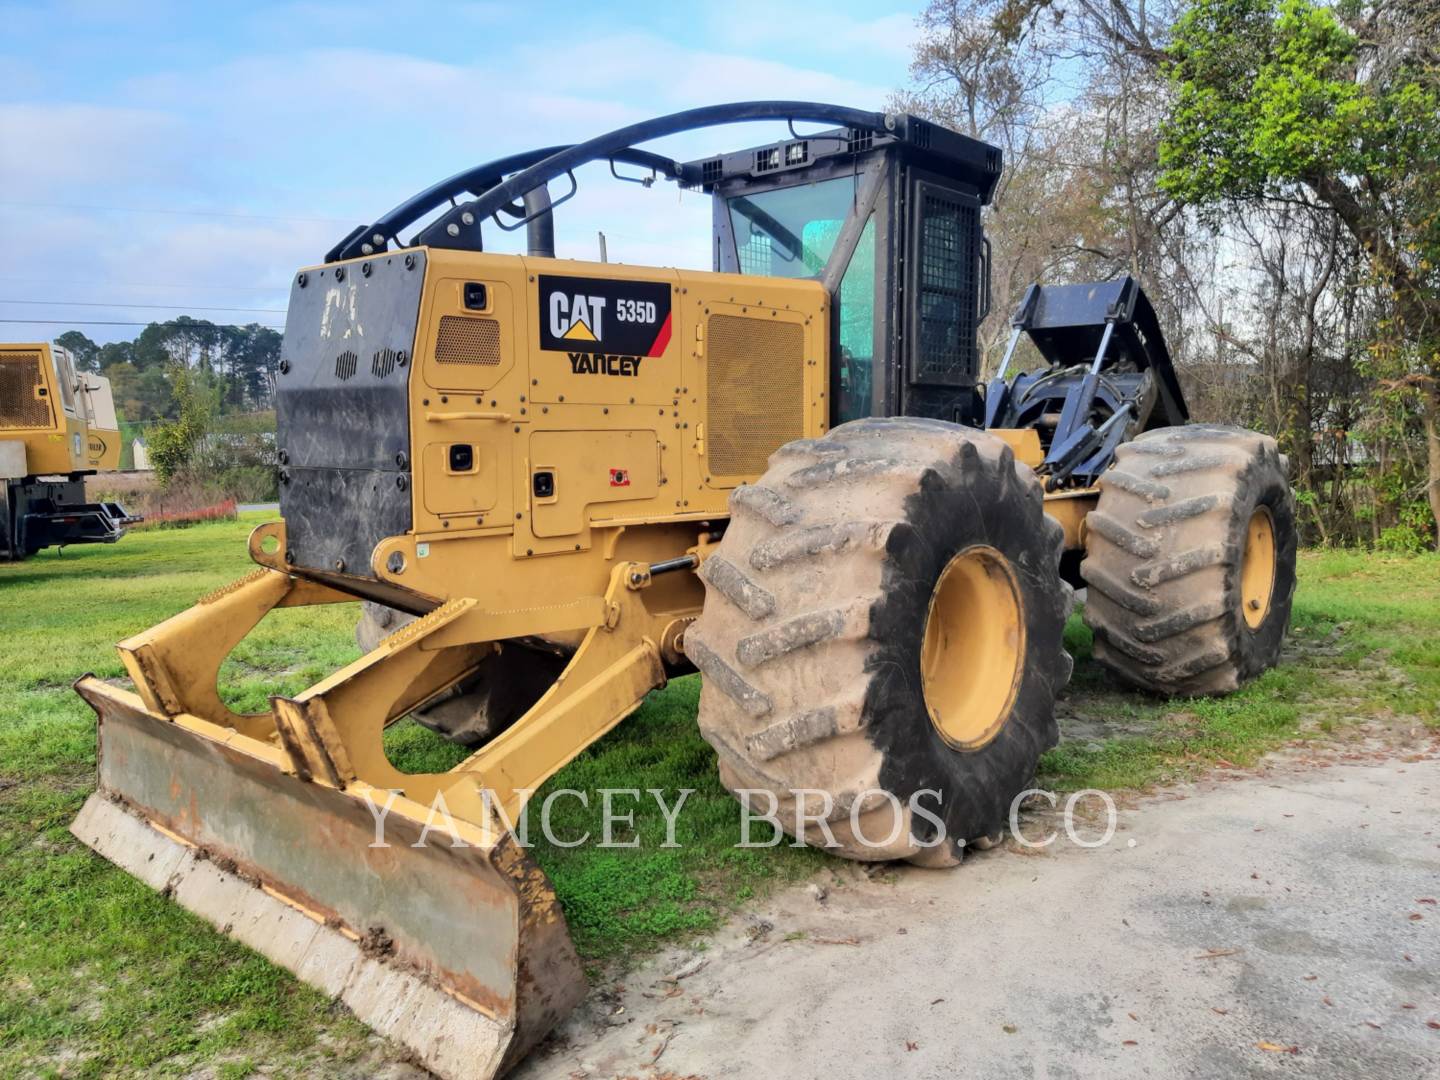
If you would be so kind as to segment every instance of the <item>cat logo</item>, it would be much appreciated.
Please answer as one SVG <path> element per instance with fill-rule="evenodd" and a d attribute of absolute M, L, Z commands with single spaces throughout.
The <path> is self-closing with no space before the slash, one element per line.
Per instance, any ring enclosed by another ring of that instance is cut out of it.
<path fill-rule="evenodd" d="M 580 294 L 569 295 L 557 289 L 550 294 L 549 307 L 550 332 L 555 338 L 574 341 L 596 342 L 602 340 L 604 311 L 607 301 L 605 297 Z"/>
<path fill-rule="evenodd" d="M 574 365 L 578 356 L 586 362 L 574 368 L 574 372 L 629 376 L 638 375 L 638 358 L 661 358 L 670 347 L 672 326 L 670 284 L 654 281 L 613 279 L 541 274 L 537 282 L 539 345 L 542 350 L 568 353 Z M 611 358 L 625 358 L 628 362 L 616 367 Z"/>

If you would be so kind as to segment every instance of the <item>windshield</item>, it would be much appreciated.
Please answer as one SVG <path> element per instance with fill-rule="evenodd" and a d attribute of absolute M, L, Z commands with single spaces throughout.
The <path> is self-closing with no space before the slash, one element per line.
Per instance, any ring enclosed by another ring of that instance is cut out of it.
<path fill-rule="evenodd" d="M 823 270 L 856 199 L 856 183 L 854 177 L 842 177 L 814 183 L 734 197 L 728 200 L 741 273 L 795 278 L 817 276 Z"/>

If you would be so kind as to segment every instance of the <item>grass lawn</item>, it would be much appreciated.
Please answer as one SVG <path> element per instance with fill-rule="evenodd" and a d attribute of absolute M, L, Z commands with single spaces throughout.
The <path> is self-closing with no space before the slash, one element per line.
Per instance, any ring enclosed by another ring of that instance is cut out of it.
<path fill-rule="evenodd" d="M 1038 780 L 1053 790 L 1138 788 L 1187 778 L 1216 765 L 1250 765 L 1267 752 L 1298 739 L 1324 738 L 1366 720 L 1389 726 L 1440 726 L 1440 555 L 1396 556 L 1353 551 L 1302 551 L 1290 635 L 1281 664 L 1229 698 L 1162 701 L 1119 687 L 1091 659 L 1091 634 L 1078 615 L 1067 626 L 1066 643 L 1077 665 L 1058 712 L 1103 718 L 1110 727 L 1138 731 L 1132 736 L 1065 742 L 1042 757 Z"/>
<path fill-rule="evenodd" d="M 88 670 L 109 678 L 123 673 L 112 643 L 183 608 L 204 592 L 249 570 L 243 539 L 258 518 L 133 535 L 115 546 L 47 552 L 20 566 L 0 565 L 0 1048 L 0 1074 L 108 1075 L 209 1070 L 221 1077 L 337 1070 L 364 1076 L 387 1051 L 345 1011 L 112 867 L 73 840 L 65 829 L 93 784 L 95 723 L 69 684 Z M 1221 762 L 1241 764 L 1296 738 L 1323 737 L 1360 717 L 1440 724 L 1440 558 L 1324 553 L 1303 555 L 1292 661 L 1224 701 L 1160 703 L 1112 688 L 1089 660 L 1088 632 L 1076 617 L 1067 636 L 1078 665 L 1061 713 L 1118 723 L 1129 734 L 1071 741 L 1044 758 L 1040 782 L 1053 788 L 1135 787 L 1183 776 Z M 652 696 L 637 714 L 556 776 L 549 786 L 695 789 L 678 821 L 679 849 L 660 849 L 665 823 L 652 800 L 637 803 L 635 850 L 548 847 L 539 838 L 533 853 L 556 886 L 581 955 L 596 966 L 714 926 L 758 891 L 811 874 L 829 859 L 809 849 L 738 850 L 739 807 L 716 781 L 712 754 L 693 724 L 699 684 L 689 677 Z M 353 604 L 275 612 L 237 651 L 221 674 L 225 697 L 238 709 L 262 708 L 269 692 L 294 692 L 355 657 Z M 408 721 L 387 733 L 389 753 L 404 769 L 445 769 L 464 753 Z M 587 809 L 569 799 L 556 803 L 557 832 L 572 837 L 601 828 L 599 799 Z"/>

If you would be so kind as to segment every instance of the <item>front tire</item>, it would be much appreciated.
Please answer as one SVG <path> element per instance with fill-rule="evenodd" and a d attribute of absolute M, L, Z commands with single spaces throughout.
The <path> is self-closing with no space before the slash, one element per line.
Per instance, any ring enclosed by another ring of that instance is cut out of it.
<path fill-rule="evenodd" d="M 761 482 L 735 491 L 725 537 L 700 571 L 708 587 L 702 615 L 684 636 L 686 653 L 704 675 L 699 718 L 701 732 L 717 751 L 721 781 L 757 813 L 771 809 L 790 835 L 860 861 L 904 858 L 926 865 L 954 864 L 964 840 L 992 835 L 1007 821 L 1012 800 L 1031 782 L 1039 755 L 1057 741 L 1053 704 L 1072 667 L 1061 642 L 1071 594 L 1058 575 L 1061 528 L 1044 514 L 1039 482 L 995 436 L 937 421 L 901 418 L 860 420 L 777 450 Z M 911 809 L 915 798 L 944 828 Z"/>
<path fill-rule="evenodd" d="M 1297 543 L 1293 497 L 1273 438 L 1237 427 L 1195 425 L 1150 431 L 1118 449 L 1114 466 L 1101 476 L 1098 506 L 1086 519 L 1087 555 L 1080 568 L 1087 585 L 1085 619 L 1093 630 L 1095 659 L 1124 681 L 1163 696 L 1227 695 L 1277 663 L 1291 614 Z"/>

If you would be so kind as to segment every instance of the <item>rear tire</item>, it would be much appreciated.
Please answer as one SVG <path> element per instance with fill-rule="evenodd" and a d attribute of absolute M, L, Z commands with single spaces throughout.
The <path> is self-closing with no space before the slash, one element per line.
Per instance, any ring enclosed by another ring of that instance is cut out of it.
<path fill-rule="evenodd" d="M 1229 694 L 1277 662 L 1290 617 L 1295 578 L 1296 533 L 1293 499 L 1275 441 L 1266 435 L 1234 427 L 1198 425 L 1154 430 L 1119 448 L 1114 467 L 1101 476 L 1099 505 L 1086 519 L 1087 555 L 1080 569 L 1088 587 L 1084 618 L 1093 630 L 1095 659 L 1125 681 L 1156 694 L 1193 696 Z"/>
<path fill-rule="evenodd" d="M 458 744 L 470 747 L 479 746 L 495 737 L 524 715 L 552 686 L 569 661 L 564 657 L 508 642 L 481 661 L 478 669 L 445 695 L 411 714 L 418 723 Z M 366 600 L 362 605 L 362 616 L 356 628 L 356 640 L 363 652 L 371 652 L 380 641 L 412 621 L 415 617 Z"/>
<path fill-rule="evenodd" d="M 1007 821 L 1012 800 L 1031 783 L 1039 755 L 1057 741 L 1054 700 L 1069 678 L 1071 663 L 1061 644 L 1071 593 L 1058 574 L 1062 529 L 1043 513 L 1040 483 L 999 438 L 938 421 L 898 418 L 856 421 L 777 450 L 761 482 L 735 490 L 726 535 L 700 571 L 707 587 L 702 615 L 684 636 L 686 653 L 703 675 L 699 717 L 701 732 L 717 751 L 721 781 L 757 814 L 771 809 L 789 834 L 855 860 L 907 859 L 930 866 L 954 864 L 966 839 L 992 835 Z M 918 804 L 944 826 L 912 810 L 912 798 L 927 790 Z"/>

